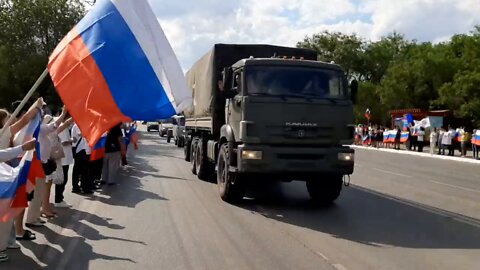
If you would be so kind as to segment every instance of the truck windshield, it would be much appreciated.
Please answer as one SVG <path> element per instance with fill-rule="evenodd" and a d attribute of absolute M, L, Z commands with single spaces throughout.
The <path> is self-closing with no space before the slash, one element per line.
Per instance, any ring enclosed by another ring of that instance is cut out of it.
<path fill-rule="evenodd" d="M 344 83 L 344 78 L 341 72 L 332 70 L 307 67 L 289 66 L 251 66 L 246 69 L 246 90 L 249 95 L 288 96 L 311 98 L 345 98 L 347 95 Z"/>

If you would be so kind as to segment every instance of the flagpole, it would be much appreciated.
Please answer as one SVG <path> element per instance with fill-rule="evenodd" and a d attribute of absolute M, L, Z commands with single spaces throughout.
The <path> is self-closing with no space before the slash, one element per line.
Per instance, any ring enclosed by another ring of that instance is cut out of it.
<path fill-rule="evenodd" d="M 40 85 L 48 75 L 48 68 L 45 68 L 45 69 L 34 84 L 18 106 L 15 110 L 11 115 L 4 126 L 0 131 L 0 137 L 3 136 L 4 131 L 5 132 L 6 128 L 10 126 L 16 118 L 19 113 L 23 108 L 27 102 L 31 97 L 35 91 L 39 88 Z"/>

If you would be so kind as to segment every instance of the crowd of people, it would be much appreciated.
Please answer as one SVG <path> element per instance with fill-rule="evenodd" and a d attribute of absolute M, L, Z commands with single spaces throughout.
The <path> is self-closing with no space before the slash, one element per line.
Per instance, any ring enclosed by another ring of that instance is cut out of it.
<path fill-rule="evenodd" d="M 454 129 L 450 126 L 443 128 L 431 128 L 417 127 L 410 125 L 404 128 L 397 126 L 393 129 L 377 125 L 370 124 L 366 125 L 359 124 L 356 128 L 355 133 L 355 144 L 379 148 L 391 148 L 400 150 L 404 144 L 405 150 L 423 152 L 425 146 L 429 146 L 429 153 L 432 154 L 455 156 L 455 150 L 458 150 L 461 157 L 466 157 L 471 149 L 473 159 L 480 159 L 479 155 L 480 149 L 480 141 L 476 140 L 474 136 L 480 136 L 480 129 L 473 129 L 471 132 L 462 127 Z"/>
<path fill-rule="evenodd" d="M 33 191 L 28 194 L 28 208 L 24 209 L 13 218 L 5 222 L 0 222 L 0 263 L 9 260 L 7 250 L 21 248 L 17 241 L 30 241 L 36 239 L 35 233 L 25 228 L 33 228 L 45 226 L 46 220 L 57 217 L 56 208 L 67 208 L 72 206 L 65 201 L 64 193 L 69 179 L 69 172 L 72 167 L 71 182 L 72 192 L 83 195 L 90 195 L 105 185 L 116 185 L 117 173 L 122 165 L 127 165 L 126 154 L 131 133 L 136 128 L 135 123 L 120 123 L 108 131 L 103 138 L 105 143 L 100 146 L 104 154 L 94 159 L 90 158 L 94 150 L 88 144 L 80 129 L 71 117 L 67 118 L 68 113 L 65 107 L 56 115 L 49 114 L 43 99 L 39 98 L 29 109 L 24 111 L 13 121 L 8 121 L 11 117 L 10 112 L 4 109 L 0 109 L 0 162 L 4 162 L 13 168 L 19 166 L 24 152 L 40 148 L 40 157 L 45 178 L 37 178 Z M 38 141 L 33 138 L 21 141 L 17 135 L 36 117 L 42 117 L 38 137 Z M 51 190 L 54 184 L 54 203 L 50 202 Z M 16 107 L 19 103 L 13 103 L 12 108 Z M 7 125 L 7 121 L 12 123 Z"/>

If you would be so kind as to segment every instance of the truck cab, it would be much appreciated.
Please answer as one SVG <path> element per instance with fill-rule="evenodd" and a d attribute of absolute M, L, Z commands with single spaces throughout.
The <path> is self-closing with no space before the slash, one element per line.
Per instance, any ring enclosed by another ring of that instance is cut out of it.
<path fill-rule="evenodd" d="M 232 203 L 244 197 L 246 187 L 261 181 L 291 181 L 296 180 L 305 181 L 309 193 L 312 199 L 322 204 L 331 203 L 339 197 L 342 187 L 344 177 L 353 173 L 354 165 L 354 150 L 347 146 L 353 143 L 354 136 L 353 125 L 353 105 L 358 87 L 354 80 L 350 85 L 343 70 L 338 65 L 311 60 L 305 60 L 301 57 L 250 57 L 237 60 L 228 67 L 221 67 L 223 78 L 219 81 L 217 93 L 210 118 L 201 117 L 187 119 L 187 131 L 189 135 L 185 149 L 186 157 L 192 164 L 192 171 L 202 178 L 215 174 L 221 198 Z M 220 56 L 216 63 L 224 62 Z M 193 92 L 201 90 L 197 85 Z M 296 49 L 290 48 L 294 54 Z"/>
<path fill-rule="evenodd" d="M 185 117 L 182 115 L 177 115 L 172 118 L 173 130 L 173 136 L 174 142 L 177 147 L 182 147 L 184 146 L 185 136 Z"/>

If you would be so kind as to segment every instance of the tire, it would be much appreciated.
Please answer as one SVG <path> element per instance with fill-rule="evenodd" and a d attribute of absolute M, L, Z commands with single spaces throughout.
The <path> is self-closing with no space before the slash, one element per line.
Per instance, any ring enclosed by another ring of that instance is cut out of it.
<path fill-rule="evenodd" d="M 332 204 L 339 196 L 342 189 L 343 183 L 342 175 L 329 175 L 324 177 L 324 179 L 313 179 L 306 182 L 308 192 L 312 200 L 316 203 L 320 205 L 324 205 L 324 206 Z"/>
<path fill-rule="evenodd" d="M 151 132 L 150 128 L 147 128 L 147 132 Z"/>
<path fill-rule="evenodd" d="M 171 142 L 171 137 L 169 136 L 167 136 L 167 141 L 166 139 L 167 143 L 169 143 Z"/>
<path fill-rule="evenodd" d="M 213 175 L 212 165 L 210 163 L 207 156 L 207 146 L 206 139 L 201 138 L 203 139 L 199 139 L 197 145 L 195 155 L 196 174 L 199 179 L 207 181 L 210 181 Z"/>
<path fill-rule="evenodd" d="M 191 154 L 191 144 L 189 140 L 187 138 L 187 142 L 183 144 L 184 150 L 184 157 L 185 161 L 190 162 Z"/>
<path fill-rule="evenodd" d="M 217 165 L 217 184 L 219 192 L 221 199 L 227 202 L 232 203 L 240 202 L 243 198 L 245 194 L 245 184 L 238 173 L 234 173 L 229 171 L 229 151 L 228 146 L 225 144 L 221 146 L 218 158 Z"/>
<path fill-rule="evenodd" d="M 196 150 L 198 139 L 194 139 L 191 144 L 190 147 L 190 157 L 191 171 L 195 176 L 197 172 L 196 167 L 196 159 L 195 154 L 196 156 Z"/>
<path fill-rule="evenodd" d="M 174 145 L 177 146 L 178 146 L 178 140 L 176 139 L 174 139 Z"/>

